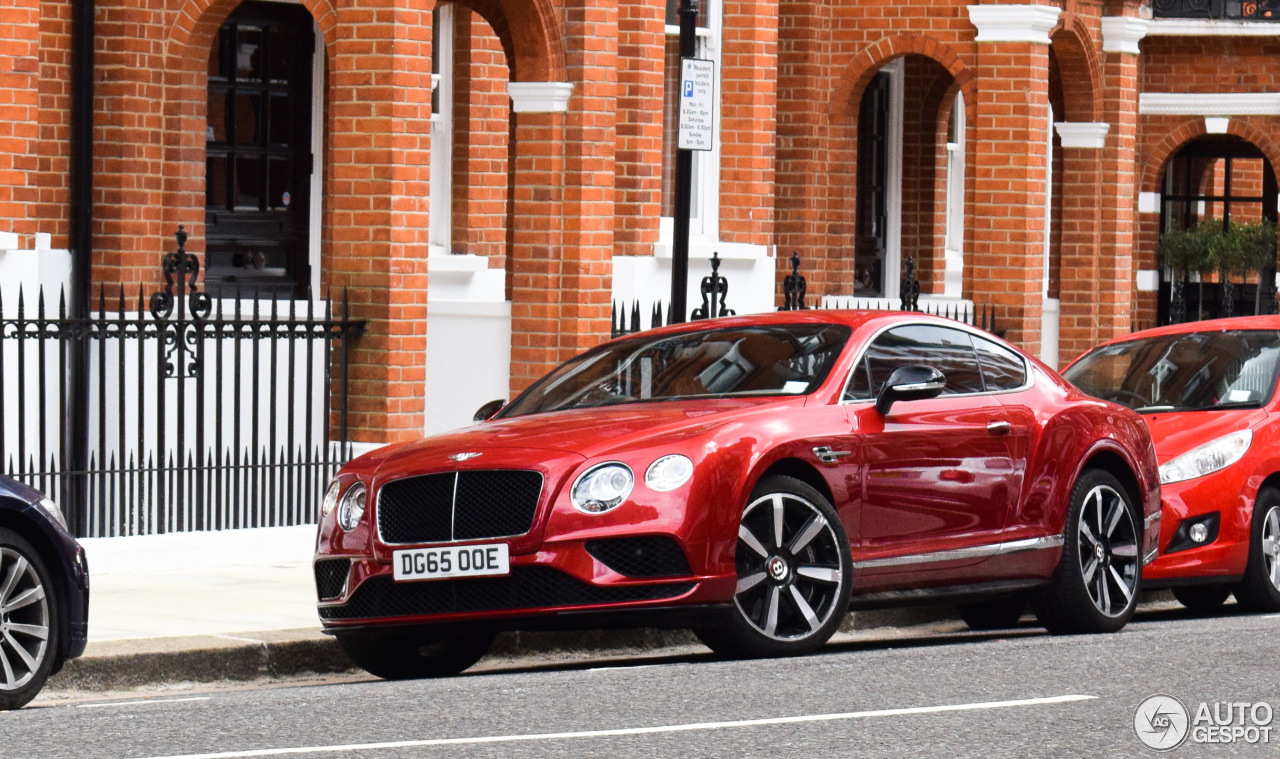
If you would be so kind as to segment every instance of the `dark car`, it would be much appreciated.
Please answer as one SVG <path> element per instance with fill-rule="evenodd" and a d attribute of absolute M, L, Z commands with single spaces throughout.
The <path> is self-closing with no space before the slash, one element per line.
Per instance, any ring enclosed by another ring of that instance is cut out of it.
<path fill-rule="evenodd" d="M 739 657 L 812 652 L 831 636 L 851 604 L 860 608 L 941 599 L 960 601 L 969 624 L 986 629 L 1014 624 L 1029 599 L 1042 623 L 1055 632 L 1113 632 L 1124 626 L 1136 605 L 1143 562 L 1154 558 L 1160 492 L 1154 448 L 1138 413 L 1087 396 L 998 338 L 953 321 L 907 313 L 811 311 L 721 319 L 674 326 L 613 341 L 562 364 L 500 411 L 473 427 L 372 452 L 345 465 L 325 496 L 315 565 L 322 623 L 362 667 L 384 677 L 408 677 L 457 673 L 480 658 L 497 630 L 640 624 L 693 628 L 715 651 Z"/>
<path fill-rule="evenodd" d="M 86 647 L 89 594 L 88 568 L 84 550 L 68 532 L 63 515 L 55 503 L 36 490 L 4 477 L 0 477 L 0 710 L 18 709 L 33 699 L 51 676 L 68 660 L 80 656 Z"/>

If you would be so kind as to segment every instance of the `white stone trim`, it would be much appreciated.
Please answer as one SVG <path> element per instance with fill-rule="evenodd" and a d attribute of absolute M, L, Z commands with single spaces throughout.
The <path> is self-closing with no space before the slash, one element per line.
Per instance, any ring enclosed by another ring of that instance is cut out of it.
<path fill-rule="evenodd" d="M 1106 136 L 1109 130 L 1109 123 L 1103 122 L 1056 122 L 1054 126 L 1060 139 L 1062 148 L 1100 149 L 1104 147 Z"/>
<path fill-rule="evenodd" d="M 1162 197 L 1161 193 L 1155 192 L 1140 192 L 1138 196 L 1138 213 L 1159 213 Z"/>
<path fill-rule="evenodd" d="M 1139 94 L 1138 111 L 1143 115 L 1236 116 L 1253 115 L 1280 115 L 1280 93 L 1159 93 L 1145 92 Z"/>
<path fill-rule="evenodd" d="M 1147 32 L 1149 36 L 1280 36 L 1280 25 L 1273 22 L 1257 22 L 1203 19 L 1155 19 L 1150 22 Z"/>
<path fill-rule="evenodd" d="M 1048 33 L 1057 23 L 1062 10 L 1054 6 L 1001 4 L 997 5 L 969 5 L 968 9 L 970 21 L 978 30 L 975 42 L 1026 42 L 1050 44 Z"/>
<path fill-rule="evenodd" d="M 573 82 L 508 82 L 508 93 L 512 101 L 511 110 L 515 113 L 554 112 L 567 112 L 569 99 L 573 91 Z"/>
<path fill-rule="evenodd" d="M 1229 127 L 1230 119 L 1225 117 L 1206 117 L 1204 120 L 1207 134 L 1227 134 Z"/>
<path fill-rule="evenodd" d="M 1158 290 L 1159 282 L 1159 275 L 1158 270 L 1152 269 L 1144 269 L 1136 271 L 1136 290 L 1140 292 L 1154 292 Z"/>
<path fill-rule="evenodd" d="M 1115 52 L 1136 54 L 1140 52 L 1138 43 L 1149 33 L 1149 21 L 1141 18 L 1124 16 L 1110 16 L 1101 18 L 1101 31 L 1103 39 L 1103 52 Z"/>

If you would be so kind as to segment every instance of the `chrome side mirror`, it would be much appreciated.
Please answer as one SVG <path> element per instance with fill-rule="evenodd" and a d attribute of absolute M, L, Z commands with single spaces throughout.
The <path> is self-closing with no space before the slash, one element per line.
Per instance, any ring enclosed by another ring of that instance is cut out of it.
<path fill-rule="evenodd" d="M 477 411 L 473 417 L 473 421 L 478 422 L 482 422 L 492 417 L 506 406 L 507 401 L 500 399 L 496 399 L 481 406 Z"/>
<path fill-rule="evenodd" d="M 899 401 L 933 398 L 941 394 L 946 386 L 946 379 L 944 374 L 935 368 L 922 365 L 909 365 L 899 367 L 892 372 L 882 387 L 877 397 L 875 407 L 881 415 L 887 415 L 893 404 Z"/>

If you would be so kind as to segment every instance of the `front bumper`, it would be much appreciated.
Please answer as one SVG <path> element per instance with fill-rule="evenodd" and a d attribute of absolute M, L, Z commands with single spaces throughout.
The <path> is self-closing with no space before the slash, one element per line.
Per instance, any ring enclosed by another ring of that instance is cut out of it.
<path fill-rule="evenodd" d="M 1243 574 L 1248 557 L 1252 510 L 1256 487 L 1238 467 L 1229 467 L 1221 471 L 1191 480 L 1162 486 L 1162 514 L 1158 558 L 1143 570 L 1144 587 L 1151 589 L 1201 582 L 1234 581 Z M 1169 552 L 1179 528 L 1187 520 L 1216 513 L 1221 517 L 1216 539 L 1202 546 Z"/>
<path fill-rule="evenodd" d="M 664 624 L 662 616 L 681 617 L 673 611 L 720 606 L 732 599 L 737 576 L 624 577 L 593 557 L 582 542 L 545 544 L 535 553 L 511 556 L 511 574 L 503 576 L 395 582 L 391 565 L 371 557 L 353 558 L 339 597 L 318 603 L 319 617 L 327 633 L 360 628 L 398 626 L 482 626 L 504 630 L 610 626 L 610 617 L 621 618 L 648 611 L 648 626 L 685 627 L 687 622 Z"/>

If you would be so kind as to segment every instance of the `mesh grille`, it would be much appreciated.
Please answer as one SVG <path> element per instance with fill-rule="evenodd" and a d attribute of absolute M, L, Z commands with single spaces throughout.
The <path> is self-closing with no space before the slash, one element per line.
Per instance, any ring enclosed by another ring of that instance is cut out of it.
<path fill-rule="evenodd" d="M 467 471 L 459 473 L 453 521 L 454 540 L 466 540 L 521 535 L 531 530 L 542 488 L 542 476 L 539 472 L 493 470 L 489 471 Z"/>
<path fill-rule="evenodd" d="M 680 545 L 673 538 L 664 536 L 650 536 L 634 538 L 588 541 L 585 545 L 587 551 L 595 558 L 617 573 L 629 577 L 641 578 L 686 576 L 692 573 Z"/>
<path fill-rule="evenodd" d="M 380 535 L 387 544 L 445 542 L 451 540 L 451 515 L 455 473 L 443 473 L 407 478 L 389 482 L 380 488 L 377 506 L 377 517 Z"/>
<path fill-rule="evenodd" d="M 585 583 L 549 567 L 517 567 L 506 577 L 445 580 L 397 583 L 388 576 L 373 577 L 362 584 L 347 603 L 341 606 L 319 607 L 320 618 L 327 620 L 341 620 L 435 614 L 576 606 L 664 599 L 680 596 L 693 589 L 694 583 L 600 587 Z"/>
<path fill-rule="evenodd" d="M 314 566 L 317 593 L 319 600 L 330 600 L 340 597 L 347 580 L 350 567 L 350 559 L 327 559 L 317 561 Z"/>
<path fill-rule="evenodd" d="M 380 534 L 385 542 L 391 544 L 433 543 L 524 535 L 531 529 L 542 490 L 542 475 L 535 471 L 505 470 L 481 470 L 456 473 L 431 474 L 392 481 L 382 486 L 378 497 L 377 516 Z"/>

